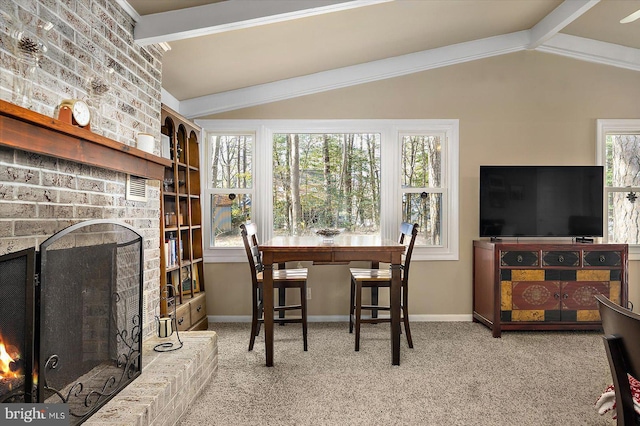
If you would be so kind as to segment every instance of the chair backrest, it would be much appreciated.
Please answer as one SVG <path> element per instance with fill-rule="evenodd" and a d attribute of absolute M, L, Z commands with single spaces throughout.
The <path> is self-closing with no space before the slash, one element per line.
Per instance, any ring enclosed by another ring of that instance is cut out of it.
<path fill-rule="evenodd" d="M 600 293 L 596 297 L 605 335 L 603 338 L 615 390 L 617 425 L 638 425 L 638 416 L 634 408 L 635 404 L 633 396 L 627 376 L 629 374 L 638 380 L 640 369 L 640 316 L 612 302 Z"/>
<path fill-rule="evenodd" d="M 404 262 L 402 266 L 404 271 L 403 278 L 404 283 L 406 284 L 409 274 L 409 270 L 411 258 L 419 226 L 417 223 L 413 224 L 407 222 L 403 222 L 400 227 L 400 232 L 399 243 L 407 246 L 404 256 Z"/>
<path fill-rule="evenodd" d="M 627 373 L 640 380 L 640 315 L 634 313 L 612 302 L 603 295 L 599 294 L 595 296 L 599 305 L 599 310 L 605 335 L 619 336 L 622 340 L 626 362 Z"/>
<path fill-rule="evenodd" d="M 257 235 L 257 227 L 253 222 L 248 224 L 241 224 L 240 227 L 244 245 L 250 266 L 253 284 L 257 284 L 257 274 L 263 271 L 262 255 L 259 249 L 259 245 Z"/>

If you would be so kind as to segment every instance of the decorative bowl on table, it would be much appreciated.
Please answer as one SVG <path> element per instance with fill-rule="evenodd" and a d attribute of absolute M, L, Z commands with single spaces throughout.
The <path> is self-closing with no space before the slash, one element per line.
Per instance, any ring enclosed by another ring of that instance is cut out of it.
<path fill-rule="evenodd" d="M 315 233 L 323 237 L 323 242 L 333 242 L 334 237 L 344 231 L 344 228 L 323 228 L 315 230 Z"/>

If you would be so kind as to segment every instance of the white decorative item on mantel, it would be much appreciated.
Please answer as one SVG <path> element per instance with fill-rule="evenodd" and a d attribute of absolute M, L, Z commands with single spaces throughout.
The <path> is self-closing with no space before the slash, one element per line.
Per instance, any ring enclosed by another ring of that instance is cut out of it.
<path fill-rule="evenodd" d="M 152 134 L 144 133 L 138 133 L 136 138 L 137 142 L 137 148 L 143 151 L 153 154 L 155 146 L 155 140 Z"/>

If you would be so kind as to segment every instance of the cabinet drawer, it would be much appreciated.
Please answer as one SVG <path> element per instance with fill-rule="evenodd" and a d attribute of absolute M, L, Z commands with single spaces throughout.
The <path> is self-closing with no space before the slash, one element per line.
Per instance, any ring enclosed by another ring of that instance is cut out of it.
<path fill-rule="evenodd" d="M 539 264 L 538 251 L 505 251 L 501 253 L 501 266 L 538 266 Z"/>
<path fill-rule="evenodd" d="M 543 266 L 579 266 L 580 256 L 580 251 L 550 251 L 544 252 L 543 250 L 542 257 L 542 262 Z"/>
<path fill-rule="evenodd" d="M 206 315 L 206 310 L 205 301 L 204 297 L 202 297 L 192 301 L 189 303 L 190 307 L 191 315 L 191 323 L 194 324 L 196 323 Z"/>
<path fill-rule="evenodd" d="M 190 304 L 184 304 L 176 308 L 176 318 L 177 326 L 179 331 L 185 331 L 190 328 L 191 324 L 191 313 Z"/>
<path fill-rule="evenodd" d="M 617 251 L 584 251 L 584 266 L 620 266 L 622 259 L 621 253 Z"/>

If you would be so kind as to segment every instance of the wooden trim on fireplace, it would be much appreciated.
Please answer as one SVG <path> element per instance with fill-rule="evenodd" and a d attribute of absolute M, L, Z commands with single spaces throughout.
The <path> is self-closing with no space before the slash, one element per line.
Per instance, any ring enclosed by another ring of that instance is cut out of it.
<path fill-rule="evenodd" d="M 151 154 L 133 147 L 94 133 L 89 130 L 80 128 L 2 100 L 0 100 L 0 144 L 16 149 L 73 161 L 106 169 L 113 170 L 146 178 L 160 180 L 164 179 L 164 169 L 172 164 L 171 160 Z"/>

